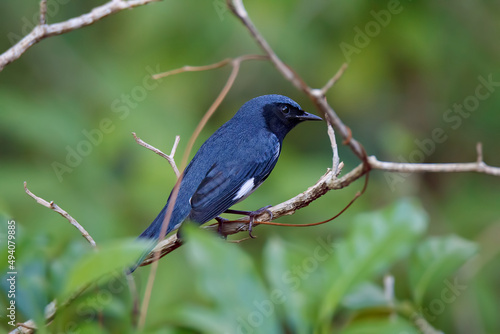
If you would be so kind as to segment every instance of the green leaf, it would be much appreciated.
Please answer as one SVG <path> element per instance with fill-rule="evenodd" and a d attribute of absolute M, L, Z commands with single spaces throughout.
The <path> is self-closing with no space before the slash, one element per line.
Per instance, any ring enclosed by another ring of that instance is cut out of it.
<path fill-rule="evenodd" d="M 452 235 L 444 237 L 435 237 L 429 238 L 419 244 L 412 257 L 410 264 L 410 281 L 416 304 L 421 305 L 426 292 L 432 287 L 443 283 L 443 280 L 454 272 L 477 252 L 478 248 L 476 244 L 456 236 Z"/>
<path fill-rule="evenodd" d="M 17 271 L 18 275 L 15 276 L 17 281 L 15 283 L 17 287 L 15 295 L 16 307 L 25 315 L 37 321 L 41 322 L 45 321 L 44 312 L 45 307 L 50 301 L 48 285 L 47 268 L 48 264 L 45 258 L 35 258 L 23 263 Z M 7 281 L 3 279 L 2 281 Z"/>
<path fill-rule="evenodd" d="M 276 306 L 258 274 L 250 257 L 242 251 L 240 245 L 227 243 L 212 233 L 188 225 L 183 229 L 187 242 L 185 246 L 189 259 L 193 266 L 197 276 L 198 287 L 203 297 L 208 300 L 210 306 L 200 307 L 185 307 L 178 320 L 191 328 L 195 328 L 205 333 L 236 333 L 240 331 L 244 333 L 251 331 L 266 333 L 280 333 L 279 325 L 276 314 Z"/>
<path fill-rule="evenodd" d="M 300 268 L 303 264 L 314 260 L 309 248 L 300 248 L 295 244 L 291 242 L 286 242 L 277 238 L 271 238 L 267 243 L 264 249 L 264 255 L 263 259 L 265 267 L 265 272 L 272 288 L 271 295 L 275 295 L 275 302 L 279 308 L 284 310 L 284 318 L 286 319 L 288 327 L 294 333 L 310 333 L 312 330 L 312 324 L 316 318 L 311 311 L 313 309 L 310 304 L 315 304 L 319 298 L 317 294 L 322 292 L 315 289 L 307 289 L 308 286 L 315 286 L 310 280 L 314 280 L 318 275 L 312 275 L 304 276 L 305 272 L 301 275 L 309 281 L 309 285 L 302 284 L 303 279 L 297 273 L 297 268 Z M 316 265 L 316 270 L 319 270 L 319 265 Z"/>
<path fill-rule="evenodd" d="M 418 237 L 425 231 L 427 224 L 427 216 L 421 207 L 415 201 L 401 200 L 388 208 L 380 211 L 358 215 L 348 236 L 342 241 L 335 245 L 335 253 L 325 264 L 328 270 L 329 276 L 324 288 L 325 294 L 318 313 L 318 325 L 323 327 L 326 332 L 334 313 L 343 297 L 355 286 L 364 281 L 369 279 L 385 270 L 397 260 L 407 255 Z"/>
<path fill-rule="evenodd" d="M 108 274 L 113 273 L 119 270 L 123 270 L 135 263 L 149 245 L 149 243 L 145 243 L 135 239 L 127 239 L 114 242 L 101 246 L 95 251 L 91 252 L 77 261 L 75 265 L 71 268 L 66 282 L 60 296 L 64 299 L 79 291 L 87 285 L 95 282 L 102 277 Z"/>

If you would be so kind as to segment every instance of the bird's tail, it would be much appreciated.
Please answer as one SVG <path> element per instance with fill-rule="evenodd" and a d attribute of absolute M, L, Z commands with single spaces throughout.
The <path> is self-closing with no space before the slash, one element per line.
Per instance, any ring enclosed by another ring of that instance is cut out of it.
<path fill-rule="evenodd" d="M 135 271 L 137 268 L 156 245 L 159 238 L 168 205 L 168 202 L 165 206 L 155 219 L 141 235 L 139 235 L 138 239 L 146 240 L 150 240 L 151 242 L 144 253 L 139 259 L 136 264 L 127 270 L 129 274 Z M 172 215 L 165 234 L 166 235 L 176 228 L 177 223 Z"/>
<path fill-rule="evenodd" d="M 159 238 L 163 223 L 167 209 L 168 203 L 165 206 L 152 223 L 148 227 L 145 231 L 141 233 L 138 238 L 147 239 L 152 239 L 156 240 Z M 171 214 L 170 222 L 165 222 L 168 226 L 165 235 L 169 234 L 174 228 L 176 224 L 173 218 L 175 218 Z"/>

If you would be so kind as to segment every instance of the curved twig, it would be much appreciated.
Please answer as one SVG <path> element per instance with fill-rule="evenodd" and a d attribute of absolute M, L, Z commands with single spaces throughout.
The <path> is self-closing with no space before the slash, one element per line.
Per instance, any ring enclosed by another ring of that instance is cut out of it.
<path fill-rule="evenodd" d="M 108 16 L 124 10 L 148 4 L 148 3 L 160 1 L 161 0 L 112 0 L 100 6 L 93 9 L 88 13 L 79 16 L 59 23 L 50 24 L 46 24 L 46 0 L 42 0 L 40 7 L 40 24 L 33 28 L 31 32 L 2 54 L 0 56 L 0 72 L 8 64 L 16 60 L 32 46 L 37 43 L 46 38 L 66 33 L 92 24 Z"/>

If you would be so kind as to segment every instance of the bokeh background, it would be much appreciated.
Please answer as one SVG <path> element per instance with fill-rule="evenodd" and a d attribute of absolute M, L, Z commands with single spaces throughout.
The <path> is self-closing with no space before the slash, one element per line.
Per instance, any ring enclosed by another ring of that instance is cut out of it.
<path fill-rule="evenodd" d="M 130 132 L 168 153 L 176 135 L 182 136 L 176 157 L 179 164 L 189 136 L 226 81 L 230 68 L 194 73 L 186 73 L 153 82 L 149 75 L 187 65 L 203 65 L 244 54 L 261 53 L 247 32 L 220 1 L 176 1 L 168 0 L 115 14 L 89 27 L 41 41 L 0 73 L 0 209 L 5 219 L 14 218 L 18 225 L 18 235 L 30 241 L 16 250 L 20 261 L 51 262 L 88 246 L 75 229 L 57 214 L 37 204 L 24 193 L 23 180 L 36 195 L 54 201 L 78 220 L 99 244 L 141 234 L 163 206 L 176 178 L 166 161 L 136 144 Z M 369 154 L 390 161 L 448 162 L 474 162 L 476 142 L 483 142 L 485 162 L 500 166 L 500 4 L 494 1 L 365 1 L 283 0 L 279 1 L 247 1 L 246 6 L 257 27 L 279 55 L 312 86 L 321 87 L 345 61 L 349 63 L 348 70 L 328 94 L 328 100 Z M 259 266 L 265 241 L 276 236 L 303 246 L 327 234 L 341 239 L 356 213 L 382 208 L 402 197 L 418 198 L 429 216 L 428 236 L 455 234 L 478 244 L 487 258 L 467 284 L 467 290 L 438 317 L 431 322 L 438 328 L 455 333 L 499 333 L 500 265 L 498 238 L 500 234 L 499 199 L 500 178 L 481 174 L 427 174 L 395 176 L 373 170 L 367 192 L 344 215 L 327 225 L 299 229 L 262 226 L 255 230 L 258 239 L 238 244 Z M 324 123 L 299 125 L 287 138 L 279 163 L 266 183 L 238 208 L 254 209 L 286 200 L 310 187 L 331 165 L 331 150 Z M 312 104 L 265 61 L 244 62 L 234 87 L 199 137 L 196 148 L 246 101 L 258 95 L 277 93 L 290 96 L 310 112 L 317 113 Z M 160 262 L 149 315 L 151 329 L 163 326 L 162 315 L 184 300 L 198 300 L 193 291 L 196 279 L 182 247 Z M 38 11 L 39 2 L 5 0 L 0 3 L 0 50 L 5 51 L 31 28 Z M 361 180 L 345 189 L 331 192 L 293 216 L 278 220 L 287 223 L 309 223 L 329 218 L 341 210 L 362 186 Z M 48 23 L 58 22 L 88 11 L 104 1 L 49 0 Z M 345 162 L 344 173 L 360 163 L 348 149 L 340 147 L 340 158 Z M 400 274 L 396 266 L 396 293 L 401 299 L 410 294 L 407 287 L 398 285 Z M 396 8 L 377 28 L 375 13 Z M 479 91 L 489 96 L 473 100 L 477 90 L 484 80 L 496 83 Z M 143 291 L 149 269 L 138 270 L 139 290 Z M 435 129 L 442 129 L 447 139 L 437 142 L 431 138 Z M 471 103 L 463 114 L 452 111 L 454 105 Z M 359 37 L 369 27 L 371 36 Z M 430 144 L 423 150 L 418 143 Z"/>

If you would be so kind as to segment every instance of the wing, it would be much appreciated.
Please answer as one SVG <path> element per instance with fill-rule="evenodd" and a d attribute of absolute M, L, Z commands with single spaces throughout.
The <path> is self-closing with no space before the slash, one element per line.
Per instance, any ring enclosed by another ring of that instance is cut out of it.
<path fill-rule="evenodd" d="M 214 218 L 245 198 L 261 185 L 268 176 L 276 164 L 279 154 L 279 145 L 273 152 L 269 152 L 268 156 L 261 156 L 258 161 L 248 161 L 237 162 L 215 163 L 210 169 L 194 194 L 191 199 L 191 205 L 192 209 L 189 218 L 201 224 L 206 222 Z"/>

